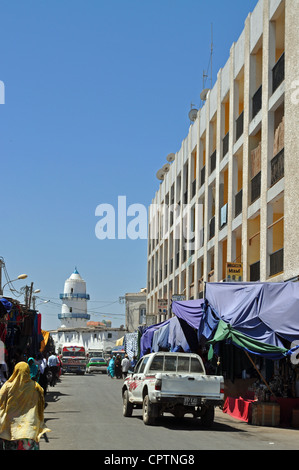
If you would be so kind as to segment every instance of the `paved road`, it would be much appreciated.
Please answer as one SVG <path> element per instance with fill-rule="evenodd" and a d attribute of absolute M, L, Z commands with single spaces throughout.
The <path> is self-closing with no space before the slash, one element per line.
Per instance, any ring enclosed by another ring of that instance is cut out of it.
<path fill-rule="evenodd" d="M 41 450 L 102 450 L 107 451 L 120 450 L 147 450 L 151 451 L 176 450 L 194 451 L 199 450 L 299 450 L 299 430 L 252 426 L 234 419 L 217 409 L 215 421 L 213 429 L 208 431 L 201 428 L 198 420 L 186 417 L 181 424 L 172 415 L 167 415 L 160 419 L 156 426 L 144 426 L 142 419 L 142 410 L 134 410 L 132 418 L 123 418 L 122 413 L 122 406 L 121 393 L 122 380 L 111 379 L 106 375 L 93 375 L 79 376 L 65 374 L 56 386 L 50 389 L 47 399 L 48 405 L 45 411 L 46 424 L 52 430 L 48 435 L 49 443 L 42 439 L 40 445 Z"/>

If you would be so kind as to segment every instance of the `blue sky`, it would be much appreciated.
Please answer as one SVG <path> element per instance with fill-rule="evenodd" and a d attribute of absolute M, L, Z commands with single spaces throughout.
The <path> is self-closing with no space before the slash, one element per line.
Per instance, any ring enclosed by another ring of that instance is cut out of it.
<path fill-rule="evenodd" d="M 28 273 L 27 280 L 14 283 L 16 289 L 34 281 L 34 287 L 41 289 L 40 298 L 52 301 L 39 307 L 43 315 L 42 328 L 53 329 L 59 326 L 58 314 L 60 310 L 59 293 L 63 292 L 64 282 L 76 267 L 87 283 L 87 290 L 91 297 L 88 308 L 93 320 L 111 319 L 114 327 L 124 323 L 124 306 L 117 301 L 127 292 L 135 292 L 146 286 L 147 240 L 100 240 L 95 236 L 96 208 L 101 203 L 111 204 L 117 209 L 117 196 L 126 195 L 128 205 L 138 203 L 148 207 L 159 185 L 155 172 L 166 162 L 167 153 L 177 152 L 188 133 L 190 104 L 201 105 L 199 96 L 203 86 L 203 71 L 207 69 L 210 57 L 211 27 L 213 23 L 213 83 L 219 69 L 225 65 L 232 44 L 242 32 L 247 15 L 256 6 L 257 0 L 126 0 L 50 0 L 0 0 L 0 79 L 5 83 L 5 104 L 0 106 L 1 214 L 0 254 L 5 260 L 7 270 L 12 280 L 21 273 Z M 6 286 L 4 294 L 11 295 Z"/>

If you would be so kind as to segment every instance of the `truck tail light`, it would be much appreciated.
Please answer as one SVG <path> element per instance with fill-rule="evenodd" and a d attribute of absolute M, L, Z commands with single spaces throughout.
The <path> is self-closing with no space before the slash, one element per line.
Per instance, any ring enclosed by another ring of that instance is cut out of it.
<path fill-rule="evenodd" d="M 220 384 L 220 393 L 223 394 L 224 394 L 224 384 L 222 381 Z"/>
<path fill-rule="evenodd" d="M 161 379 L 157 379 L 155 383 L 155 390 L 160 391 L 161 391 L 162 385 L 162 381 Z"/>

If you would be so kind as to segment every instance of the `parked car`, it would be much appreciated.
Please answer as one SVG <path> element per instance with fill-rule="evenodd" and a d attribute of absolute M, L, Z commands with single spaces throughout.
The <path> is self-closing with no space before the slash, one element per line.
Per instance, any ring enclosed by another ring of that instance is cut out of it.
<path fill-rule="evenodd" d="M 133 373 L 128 375 L 124 382 L 122 390 L 123 404 L 123 415 L 127 417 L 131 416 L 134 408 L 143 408 L 143 420 L 146 425 L 155 424 L 155 419 L 165 412 L 174 414 L 177 418 L 183 418 L 185 414 L 190 413 L 195 417 L 201 418 L 201 422 L 204 427 L 211 427 L 214 420 L 214 407 L 223 405 L 224 391 L 224 378 L 220 376 L 210 376 L 206 374 L 202 360 L 198 355 L 191 353 L 175 353 L 160 352 L 149 354 L 140 359 L 135 368 Z"/>
<path fill-rule="evenodd" d="M 90 359 L 86 367 L 86 373 L 99 372 L 103 373 L 107 373 L 107 364 L 106 360 L 102 357 L 94 357 Z"/>

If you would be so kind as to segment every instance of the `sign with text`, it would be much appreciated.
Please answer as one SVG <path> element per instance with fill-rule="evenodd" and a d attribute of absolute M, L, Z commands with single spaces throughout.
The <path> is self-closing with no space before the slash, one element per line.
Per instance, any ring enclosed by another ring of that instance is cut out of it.
<path fill-rule="evenodd" d="M 242 263 L 235 263 L 227 262 L 226 265 L 226 281 L 229 282 L 241 282 L 243 278 L 243 267 Z"/>
<path fill-rule="evenodd" d="M 166 299 L 158 299 L 158 313 L 161 314 L 167 314 L 167 312 L 168 300 Z"/>

